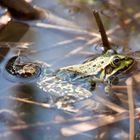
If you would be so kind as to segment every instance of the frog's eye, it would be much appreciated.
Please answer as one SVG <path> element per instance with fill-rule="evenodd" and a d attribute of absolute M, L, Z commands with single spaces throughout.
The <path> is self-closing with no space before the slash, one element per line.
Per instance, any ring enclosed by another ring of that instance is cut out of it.
<path fill-rule="evenodd" d="M 117 55 L 113 60 L 113 65 L 117 66 L 120 65 L 120 61 L 121 62 L 119 57 Z"/>
<path fill-rule="evenodd" d="M 113 67 L 110 65 L 108 65 L 105 69 L 105 73 L 107 74 L 111 74 L 112 70 L 113 72 Z"/>

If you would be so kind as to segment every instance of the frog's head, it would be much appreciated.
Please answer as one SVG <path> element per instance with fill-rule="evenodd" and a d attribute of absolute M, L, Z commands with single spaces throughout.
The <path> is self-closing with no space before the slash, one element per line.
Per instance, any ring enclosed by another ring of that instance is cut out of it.
<path fill-rule="evenodd" d="M 126 72 L 131 69 L 135 62 L 133 58 L 126 56 L 118 54 L 112 54 L 114 55 L 110 56 L 109 62 L 107 66 L 105 68 L 105 77 L 104 79 L 106 80 L 110 77 L 115 75 L 115 76 L 123 73 Z"/>

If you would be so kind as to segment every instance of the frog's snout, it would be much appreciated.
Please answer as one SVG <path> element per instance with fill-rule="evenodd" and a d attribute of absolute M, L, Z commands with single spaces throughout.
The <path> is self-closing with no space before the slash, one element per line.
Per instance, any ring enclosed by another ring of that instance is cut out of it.
<path fill-rule="evenodd" d="M 130 57 L 126 57 L 125 59 L 125 63 L 127 67 L 128 67 L 134 64 L 135 63 L 134 59 Z"/>

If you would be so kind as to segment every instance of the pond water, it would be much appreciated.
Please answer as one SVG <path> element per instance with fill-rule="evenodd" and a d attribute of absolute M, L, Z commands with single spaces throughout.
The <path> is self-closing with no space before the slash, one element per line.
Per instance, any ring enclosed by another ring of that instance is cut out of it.
<path fill-rule="evenodd" d="M 76 118 L 88 117 L 92 117 L 100 112 L 106 111 L 103 107 L 94 100 L 94 95 L 89 99 L 76 103 L 76 108 L 67 110 L 59 109 L 55 106 L 51 107 L 48 100 L 48 96 L 46 92 L 38 87 L 35 81 L 32 81 L 24 83 L 14 79 L 5 73 L 5 65 L 12 56 L 22 55 L 32 62 L 43 62 L 43 64 L 49 65 L 54 71 L 62 67 L 74 64 L 78 64 L 83 62 L 92 56 L 100 56 L 102 49 L 99 44 L 101 43 L 100 35 L 94 17 L 90 8 L 94 8 L 102 12 L 101 17 L 105 26 L 110 41 L 116 48 L 118 52 L 128 53 L 140 50 L 139 43 L 140 38 L 139 29 L 140 29 L 139 22 L 140 15 L 139 10 L 139 0 L 129 1 L 121 1 L 115 2 L 110 0 L 108 1 L 94 1 L 66 0 L 68 1 L 60 0 L 32 0 L 32 4 L 42 8 L 48 14 L 46 18 L 33 21 L 28 21 L 14 20 L 9 22 L 0 32 L 0 42 L 1 40 L 0 55 L 1 60 L 0 67 L 0 139 L 11 140 L 19 139 L 20 140 L 24 139 L 31 140 L 36 140 L 40 139 L 45 140 L 61 140 L 65 139 L 74 140 L 78 139 L 83 140 L 104 139 L 115 140 L 128 139 L 128 135 L 129 125 L 128 120 L 123 121 L 106 126 L 67 137 L 61 131 L 63 127 L 68 127 L 81 121 L 76 120 Z M 106 98 L 101 83 L 98 90 L 95 90 L 94 94 L 98 94 Z M 95 109 L 98 105 L 100 110 L 96 112 Z M 2 45 L 2 42 L 8 42 L 14 42 Z M 139 124 L 136 129 L 139 130 Z M 27 42 L 25 43 L 18 43 L 19 42 Z"/>

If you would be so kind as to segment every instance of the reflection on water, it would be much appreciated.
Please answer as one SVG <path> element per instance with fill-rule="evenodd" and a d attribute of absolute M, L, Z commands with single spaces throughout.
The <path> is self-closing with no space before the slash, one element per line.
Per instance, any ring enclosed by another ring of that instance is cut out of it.
<path fill-rule="evenodd" d="M 85 99 L 86 104 L 80 102 L 78 103 L 80 110 L 76 113 L 72 113 L 54 108 L 48 108 L 48 95 L 42 90 L 37 87 L 36 82 L 25 83 L 9 81 L 3 75 L 3 69 L 7 61 L 13 56 L 19 55 L 19 49 L 21 56 L 23 54 L 33 62 L 42 61 L 47 64 L 49 64 L 55 70 L 63 66 L 66 66 L 72 64 L 77 64 L 82 62 L 92 54 L 96 54 L 94 51 L 94 43 L 98 43 L 100 40 L 98 31 L 92 13 L 89 9 L 86 9 L 88 5 L 79 4 L 80 0 L 74 2 L 74 0 L 72 2 L 52 0 L 53 1 L 33 0 L 32 3 L 50 11 L 50 20 L 48 19 L 31 23 L 30 21 L 28 25 L 35 25 L 31 27 L 24 23 L 14 22 L 10 22 L 7 27 L 0 32 L 0 41 L 16 42 L 20 40 L 22 42 L 33 42 L 33 44 L 24 49 L 22 49 L 13 44 L 9 47 L 0 47 L 0 96 L 0 132 L 0 139 L 20 139 L 18 140 L 27 139 L 31 139 L 36 140 L 41 139 L 45 140 L 51 139 L 55 140 L 62 139 L 81 139 L 85 140 L 96 139 L 128 139 L 128 132 L 125 130 L 129 128 L 127 120 L 113 125 L 101 127 L 101 128 L 74 136 L 70 137 L 65 137 L 60 133 L 60 129 L 65 126 L 67 127 L 77 123 L 79 121 L 71 121 L 79 116 L 80 117 L 92 117 L 96 115 L 93 111 L 93 107 L 97 106 L 96 101 L 93 106 Z M 124 51 L 129 52 L 128 46 L 135 47 L 139 50 L 139 34 L 138 26 L 139 0 L 131 1 L 129 2 L 124 1 L 123 5 L 120 1 L 103 1 L 94 2 L 89 6 L 100 10 L 103 14 L 102 17 L 111 43 L 117 43 L 117 45 L 124 46 Z M 70 31 L 70 30 L 72 24 L 76 25 L 76 28 L 82 32 Z M 37 26 L 36 22 L 42 22 L 47 26 Z M 131 24 L 127 24 L 128 18 Z M 49 26 L 51 25 L 60 25 L 58 26 Z M 110 6 L 106 4 L 110 2 Z M 91 100 L 92 104 L 95 100 Z M 58 23 L 63 21 L 65 23 Z M 68 97 L 64 100 L 70 99 Z M 95 34 L 92 34 L 93 30 Z M 66 30 L 67 26 L 69 29 Z M 70 23 L 70 25 L 66 24 Z"/>

